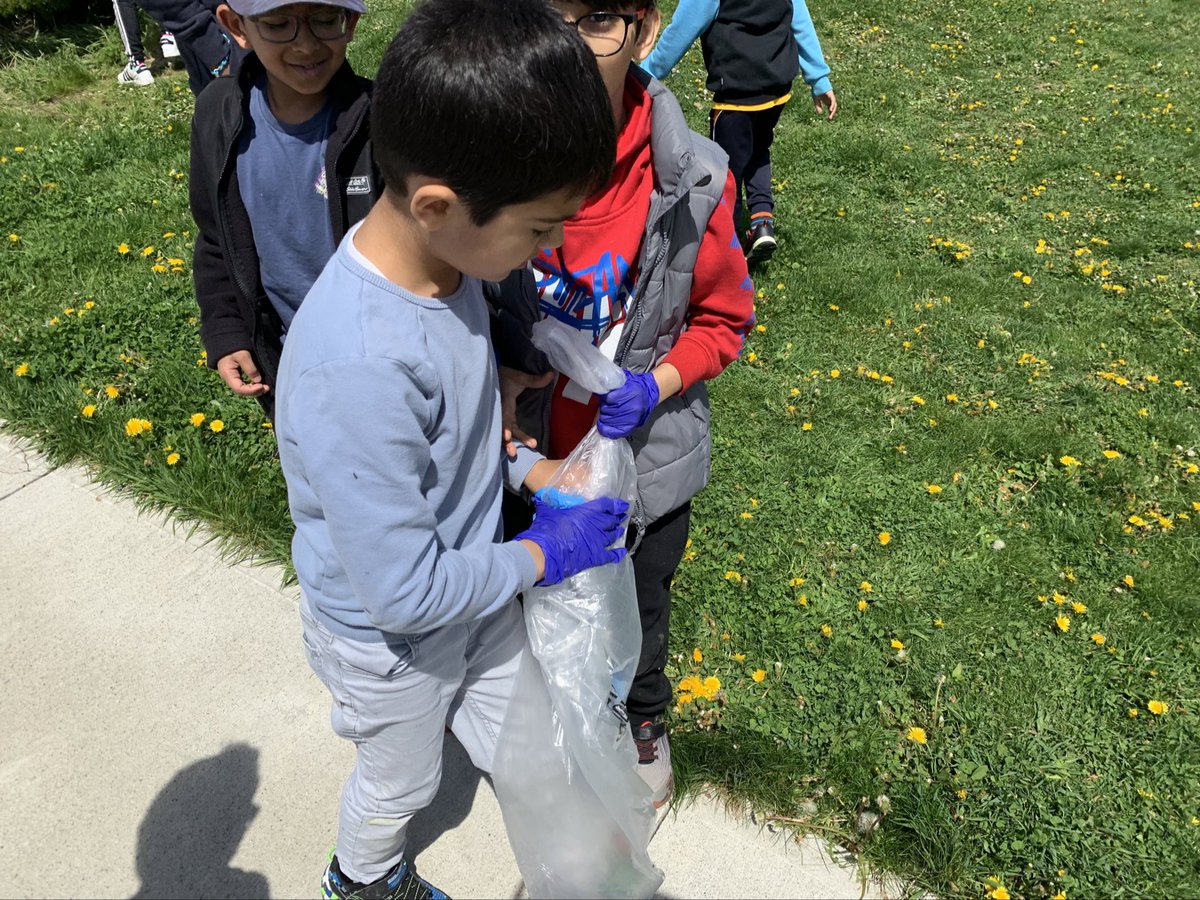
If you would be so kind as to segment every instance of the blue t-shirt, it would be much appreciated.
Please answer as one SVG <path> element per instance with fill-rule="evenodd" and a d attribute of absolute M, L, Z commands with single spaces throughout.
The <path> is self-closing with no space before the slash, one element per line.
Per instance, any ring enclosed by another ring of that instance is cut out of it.
<path fill-rule="evenodd" d="M 249 104 L 249 120 L 240 137 L 236 168 L 241 196 L 249 216 L 259 260 L 263 286 L 286 331 L 302 301 L 335 249 L 328 207 L 325 156 L 334 114 L 330 103 L 308 121 L 293 125 L 280 122 L 270 110 L 264 77 L 252 87 Z"/>

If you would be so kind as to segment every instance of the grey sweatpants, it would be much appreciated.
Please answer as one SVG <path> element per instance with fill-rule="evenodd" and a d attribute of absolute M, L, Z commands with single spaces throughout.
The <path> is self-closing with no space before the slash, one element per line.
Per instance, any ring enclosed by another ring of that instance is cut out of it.
<path fill-rule="evenodd" d="M 353 880 L 369 883 L 382 877 L 404 857 L 406 826 L 413 815 L 432 801 L 440 783 L 444 732 L 447 723 L 478 768 L 490 774 L 499 729 L 505 717 L 526 642 L 524 622 L 516 600 L 487 618 L 381 643 L 360 642 L 334 634 L 314 617 L 306 597 L 300 602 L 304 644 L 309 663 L 332 695 L 331 724 L 336 734 L 356 744 L 356 765 L 342 791 L 336 852 L 341 870 Z"/>

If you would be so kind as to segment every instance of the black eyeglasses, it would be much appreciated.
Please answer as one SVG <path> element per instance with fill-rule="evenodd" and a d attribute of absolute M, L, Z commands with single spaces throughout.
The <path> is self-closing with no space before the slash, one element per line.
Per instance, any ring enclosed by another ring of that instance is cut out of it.
<path fill-rule="evenodd" d="M 305 23 L 311 33 L 317 40 L 330 41 L 337 40 L 345 37 L 348 30 L 348 15 L 345 9 L 326 9 L 306 16 L 276 13 L 249 17 L 263 40 L 271 43 L 282 44 L 290 43 L 298 37 L 301 20 Z"/>
<path fill-rule="evenodd" d="M 627 40 L 629 27 L 643 18 L 644 12 L 635 13 L 594 12 L 574 20 L 567 19 L 565 23 L 574 28 L 589 46 L 596 57 L 606 57 L 614 55 L 621 50 Z"/>

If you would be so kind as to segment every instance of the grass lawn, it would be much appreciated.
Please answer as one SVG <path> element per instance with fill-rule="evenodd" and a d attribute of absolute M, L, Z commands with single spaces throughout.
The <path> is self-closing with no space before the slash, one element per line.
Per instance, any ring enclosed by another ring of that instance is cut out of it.
<path fill-rule="evenodd" d="M 715 783 L 787 823 L 846 843 L 870 862 L 943 896 L 1074 897 L 1200 895 L 1200 539 L 1198 280 L 1200 276 L 1200 85 L 1195 54 L 1200 8 L 1187 0 L 961 1 L 814 0 L 811 8 L 843 107 L 835 124 L 820 122 L 800 92 L 784 114 L 774 148 L 780 251 L 757 275 L 758 325 L 741 359 L 714 383 L 714 483 L 695 503 L 691 544 L 676 583 L 671 676 L 679 686 L 672 747 L 683 784 Z M 291 528 L 272 438 L 254 402 L 237 399 L 203 366 L 189 272 L 194 231 L 186 203 L 187 137 L 192 101 L 181 72 L 140 90 L 116 84 L 121 51 L 111 27 L 21 37 L 0 72 L 0 415 L 59 461 L 79 460 L 153 504 L 212 527 L 233 551 L 286 561 Z M 404 5 L 377 1 L 351 49 L 360 72 L 372 73 Z M 668 79 L 696 128 L 708 114 L 698 51 Z"/>

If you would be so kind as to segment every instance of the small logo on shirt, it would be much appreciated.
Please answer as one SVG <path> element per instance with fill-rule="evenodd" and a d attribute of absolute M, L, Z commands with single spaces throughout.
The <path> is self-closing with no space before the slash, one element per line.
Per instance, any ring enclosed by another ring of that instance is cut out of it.
<path fill-rule="evenodd" d="M 346 193 L 349 195 L 365 195 L 371 193 L 371 183 L 369 175 L 361 175 L 359 176 L 354 176 L 347 182 Z"/>
<path fill-rule="evenodd" d="M 323 165 L 314 184 L 315 192 L 326 199 L 328 196 L 325 167 Z"/>

